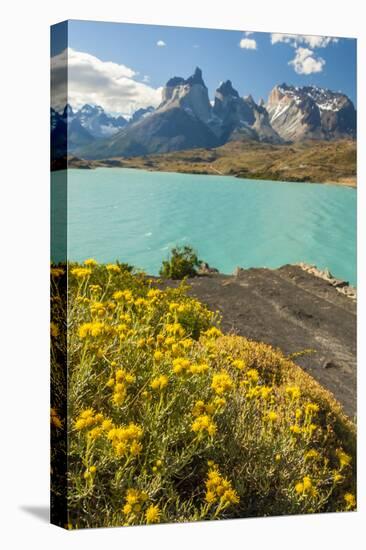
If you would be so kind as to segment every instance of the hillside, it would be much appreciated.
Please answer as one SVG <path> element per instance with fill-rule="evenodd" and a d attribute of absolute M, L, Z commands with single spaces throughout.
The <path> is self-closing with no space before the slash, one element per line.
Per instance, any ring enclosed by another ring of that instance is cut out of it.
<path fill-rule="evenodd" d="M 230 175 L 243 178 L 306 182 L 335 183 L 356 187 L 356 142 L 352 140 L 326 141 L 313 141 L 293 144 L 279 145 L 249 141 L 231 141 L 220 147 L 214 148 L 204 148 L 161 154 L 129 158 L 118 157 L 106 160 L 94 161 L 87 161 L 73 157 L 69 158 L 68 168 L 122 167 L 175 172 L 203 174 Z"/>

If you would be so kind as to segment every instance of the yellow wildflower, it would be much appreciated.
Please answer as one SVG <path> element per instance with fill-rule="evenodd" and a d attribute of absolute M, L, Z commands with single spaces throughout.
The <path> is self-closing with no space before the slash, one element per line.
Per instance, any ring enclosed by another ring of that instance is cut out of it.
<path fill-rule="evenodd" d="M 290 428 L 290 430 L 293 435 L 297 435 L 301 434 L 302 430 L 301 429 L 298 425 L 291 425 Z"/>
<path fill-rule="evenodd" d="M 265 416 L 265 418 L 271 422 L 274 422 L 278 420 L 278 415 L 277 413 L 273 411 L 269 411 Z"/>
<path fill-rule="evenodd" d="M 55 408 L 51 408 L 50 421 L 51 419 L 51 425 L 58 429 L 62 427 L 62 421 L 61 421 Z"/>
<path fill-rule="evenodd" d="M 95 338 L 107 334 L 111 333 L 112 329 L 102 322 L 98 321 L 92 321 L 94 322 L 83 323 L 79 328 L 79 338 L 85 338 L 89 336 Z"/>
<path fill-rule="evenodd" d="M 211 505 L 218 501 L 223 508 L 229 507 L 231 505 L 239 503 L 239 496 L 232 486 L 230 481 L 222 476 L 219 471 L 217 465 L 213 463 L 208 473 L 207 479 L 205 483 L 206 489 L 205 499 L 207 503 Z"/>
<path fill-rule="evenodd" d="M 207 372 L 208 368 L 209 370 L 209 365 L 205 363 L 201 363 L 199 364 L 194 364 L 189 368 L 189 372 L 192 374 L 201 374 Z"/>
<path fill-rule="evenodd" d="M 165 375 L 159 375 L 161 376 L 155 378 L 151 381 L 150 386 L 153 390 L 160 390 L 164 389 L 167 386 L 169 378 Z"/>
<path fill-rule="evenodd" d="M 181 338 L 185 335 L 185 331 L 181 324 L 179 323 L 174 323 L 170 324 L 166 324 L 165 327 L 166 332 L 172 336 Z"/>
<path fill-rule="evenodd" d="M 64 270 L 62 268 L 52 267 L 51 270 L 51 276 L 55 278 L 57 278 L 64 274 Z"/>
<path fill-rule="evenodd" d="M 51 335 L 53 338 L 57 338 L 59 335 L 59 327 L 53 322 L 51 322 L 50 325 L 50 329 Z"/>
<path fill-rule="evenodd" d="M 176 374 L 186 373 L 190 367 L 191 365 L 190 361 L 184 357 L 180 357 L 173 360 L 173 372 Z"/>
<path fill-rule="evenodd" d="M 145 517 L 146 521 L 147 524 L 158 523 L 159 523 L 160 519 L 161 512 L 158 506 L 154 505 L 150 505 L 147 509 L 145 513 Z"/>
<path fill-rule="evenodd" d="M 247 378 L 252 382 L 255 383 L 257 383 L 259 379 L 259 374 L 257 370 L 255 369 L 249 369 L 246 373 Z"/>
<path fill-rule="evenodd" d="M 207 330 L 202 334 L 208 338 L 216 339 L 217 338 L 221 336 L 222 336 L 222 332 L 218 329 L 215 327 L 211 327 L 211 328 Z"/>
<path fill-rule="evenodd" d="M 156 363 L 160 363 L 163 359 L 164 355 L 161 351 L 158 350 L 154 352 L 154 360 Z"/>
<path fill-rule="evenodd" d="M 203 434 L 204 431 L 208 431 L 207 432 L 210 436 L 214 436 L 216 432 L 217 428 L 216 424 L 215 423 L 209 415 L 205 414 L 198 416 L 193 422 L 191 426 L 192 431 L 199 434 Z"/>
<path fill-rule="evenodd" d="M 350 510 L 355 508 L 356 506 L 356 501 L 355 496 L 351 493 L 346 493 L 344 496 L 344 500 L 347 506 L 346 505 L 346 510 Z"/>
<path fill-rule="evenodd" d="M 212 379 L 211 388 L 219 395 L 221 395 L 233 389 L 233 382 L 232 380 L 226 371 L 222 370 L 219 374 L 214 374 Z"/>
<path fill-rule="evenodd" d="M 85 278 L 91 274 L 91 269 L 86 267 L 77 267 L 72 269 L 71 270 L 71 274 L 74 275 L 78 278 Z"/>
<path fill-rule="evenodd" d="M 319 411 L 319 407 L 317 404 L 313 403 L 307 403 L 305 407 L 305 414 L 310 416 L 311 415 L 316 413 Z"/>
<path fill-rule="evenodd" d="M 310 450 L 306 452 L 305 457 L 305 461 L 314 460 L 318 460 L 320 457 L 319 452 L 314 449 L 310 449 Z"/>
<path fill-rule="evenodd" d="M 308 476 L 304 476 L 302 481 L 295 484 L 295 490 L 299 495 L 306 496 L 312 496 L 312 497 L 316 496 L 317 492 L 310 477 Z"/>
<path fill-rule="evenodd" d="M 262 399 L 267 400 L 271 394 L 272 392 L 272 387 L 267 386 L 263 386 L 259 388 L 259 394 Z"/>
<path fill-rule="evenodd" d="M 121 270 L 119 266 L 115 264 L 107 264 L 106 267 L 107 271 L 109 271 L 111 273 L 120 273 Z"/>
<path fill-rule="evenodd" d="M 300 389 L 298 386 L 289 386 L 285 388 L 286 394 L 293 400 L 295 400 L 299 398 L 301 394 Z"/>
<path fill-rule="evenodd" d="M 84 261 L 84 265 L 88 266 L 89 267 L 93 267 L 99 264 L 98 263 L 94 258 L 89 258 Z"/>
<path fill-rule="evenodd" d="M 342 449 L 337 449 L 336 454 L 339 461 L 340 466 L 340 470 L 342 470 L 342 469 L 350 464 L 352 459 L 350 455 L 346 454 Z"/>
<path fill-rule="evenodd" d="M 241 371 L 242 370 L 244 369 L 246 365 L 244 361 L 240 359 L 239 359 L 232 361 L 231 365 L 235 368 Z M 254 370 L 253 368 L 252 370 Z"/>

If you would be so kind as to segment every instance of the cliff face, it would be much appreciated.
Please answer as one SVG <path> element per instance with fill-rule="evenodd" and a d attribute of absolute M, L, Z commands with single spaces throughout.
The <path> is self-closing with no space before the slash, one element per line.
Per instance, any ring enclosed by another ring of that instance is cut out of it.
<path fill-rule="evenodd" d="M 356 137 L 356 112 L 353 104 L 349 98 L 343 94 L 312 86 L 296 87 L 283 84 L 274 88 L 270 93 L 267 104 L 267 108 L 271 125 L 285 141 L 299 141 L 305 139 L 327 139 L 350 138 Z"/>
<path fill-rule="evenodd" d="M 197 67 L 192 75 L 187 78 L 176 76 L 168 80 L 162 92 L 162 103 L 156 108 L 139 109 L 128 122 L 122 117 L 113 117 L 104 112 L 101 107 L 86 105 L 76 113 L 68 105 L 62 115 L 58 115 L 60 122 L 58 132 L 53 131 L 55 144 L 61 140 L 56 136 L 64 131 L 63 124 L 68 124 L 68 151 L 86 159 L 134 156 L 162 153 L 200 147 L 207 148 L 220 146 L 232 141 L 257 142 L 276 144 L 314 139 L 321 140 L 356 138 L 356 111 L 350 99 L 343 94 L 312 86 L 296 87 L 283 84 L 273 87 L 266 105 L 262 99 L 257 105 L 252 96 L 241 97 L 229 79 L 221 83 L 215 92 L 213 106 L 209 99 L 209 94 L 203 78 L 201 69 Z M 53 121 L 57 118 L 54 112 Z"/>

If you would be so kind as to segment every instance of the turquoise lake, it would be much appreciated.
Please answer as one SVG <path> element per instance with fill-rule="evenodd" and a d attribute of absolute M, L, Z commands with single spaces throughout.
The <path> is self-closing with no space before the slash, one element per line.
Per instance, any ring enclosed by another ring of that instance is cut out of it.
<path fill-rule="evenodd" d="M 67 224 L 69 260 L 81 261 L 92 256 L 100 262 L 112 262 L 118 260 L 132 264 L 151 274 L 157 274 L 162 261 L 168 257 L 169 251 L 174 245 L 190 244 L 198 251 L 199 257 L 224 273 L 231 273 L 235 267 L 268 267 L 275 268 L 287 263 L 305 262 L 314 264 L 323 269 L 328 267 L 335 276 L 356 284 L 356 191 L 350 188 L 332 185 L 257 181 L 221 176 L 191 175 L 116 168 L 101 168 L 93 170 L 68 170 Z M 62 209 L 62 192 L 65 173 L 55 171 L 52 175 L 52 209 Z M 56 230 L 52 258 L 55 262 L 62 258 Z"/>

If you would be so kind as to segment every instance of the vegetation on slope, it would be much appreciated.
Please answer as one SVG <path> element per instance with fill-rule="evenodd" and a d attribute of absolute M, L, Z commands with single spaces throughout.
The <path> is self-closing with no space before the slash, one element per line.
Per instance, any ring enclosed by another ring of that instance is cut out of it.
<path fill-rule="evenodd" d="M 67 527 L 74 528 L 157 523 L 348 510 L 355 509 L 355 429 L 333 397 L 278 350 L 244 338 L 220 333 L 218 315 L 187 295 L 184 283 L 178 288 L 161 290 L 156 282 L 119 264 L 99 265 L 91 258 L 82 265 L 68 265 L 68 411 L 63 413 L 65 372 L 58 359 L 66 354 L 65 324 L 62 288 L 67 275 L 63 267 L 52 267 L 52 397 L 51 422 L 54 439 L 68 437 L 68 458 Z M 56 483 L 52 491 L 60 490 Z"/>
<path fill-rule="evenodd" d="M 86 168 L 102 166 L 139 168 L 152 170 L 204 174 L 229 175 L 251 179 L 263 179 L 284 181 L 317 182 L 337 183 L 356 186 L 356 142 L 352 140 L 326 141 L 314 141 L 284 145 L 274 145 L 262 143 L 233 141 L 215 149 L 195 149 L 177 152 L 130 158 L 117 158 L 101 161 L 86 161 L 74 158 L 69 160 L 69 167 Z"/>

